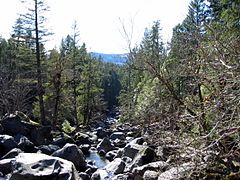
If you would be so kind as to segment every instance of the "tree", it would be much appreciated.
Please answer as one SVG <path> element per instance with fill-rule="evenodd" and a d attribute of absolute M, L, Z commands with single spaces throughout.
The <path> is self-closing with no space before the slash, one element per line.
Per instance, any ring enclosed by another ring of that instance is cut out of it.
<path fill-rule="evenodd" d="M 206 31 L 204 26 L 207 22 L 207 7 L 204 0 L 193 0 L 189 6 L 189 11 L 187 16 L 182 23 L 176 26 L 173 30 L 173 35 L 171 43 L 171 47 L 170 56 L 172 60 L 172 64 L 175 68 L 174 71 L 178 73 L 173 73 L 172 80 L 176 83 L 179 95 L 183 96 L 183 100 L 196 112 L 194 116 L 199 116 L 201 124 L 203 131 L 207 131 L 207 126 L 205 117 L 204 100 L 204 95 L 202 91 L 204 85 L 202 79 L 201 80 L 202 75 L 201 75 L 203 64 L 203 58 L 200 54 L 199 49 L 203 42 L 208 41 L 205 37 Z"/>
<path fill-rule="evenodd" d="M 44 0 L 22 0 L 22 2 L 27 4 L 29 6 L 28 8 L 28 12 L 25 14 L 21 15 L 21 17 L 26 29 L 30 34 L 31 35 L 31 39 L 34 40 L 34 51 L 36 60 L 37 84 L 38 96 L 40 111 L 40 119 L 41 123 L 45 123 L 45 112 L 44 103 L 43 99 L 44 91 L 42 76 L 42 52 L 43 38 L 50 34 L 44 29 L 43 25 L 45 21 L 45 16 L 44 18 L 43 13 L 47 11 L 48 7 L 45 5 Z"/>

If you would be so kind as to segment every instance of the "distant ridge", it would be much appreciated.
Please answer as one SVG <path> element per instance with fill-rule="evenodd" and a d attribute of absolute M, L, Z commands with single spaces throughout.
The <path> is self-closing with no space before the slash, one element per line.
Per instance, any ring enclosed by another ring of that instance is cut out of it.
<path fill-rule="evenodd" d="M 93 52 L 91 53 L 94 57 L 99 58 L 100 58 L 106 62 L 108 62 L 116 64 L 122 64 L 126 63 L 127 58 L 127 54 L 109 54 L 99 53 Z"/>

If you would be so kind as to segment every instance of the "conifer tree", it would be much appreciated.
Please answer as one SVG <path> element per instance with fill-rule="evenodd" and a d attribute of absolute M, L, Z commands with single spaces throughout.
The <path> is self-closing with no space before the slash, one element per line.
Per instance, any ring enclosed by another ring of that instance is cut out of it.
<path fill-rule="evenodd" d="M 45 111 L 43 99 L 44 91 L 42 73 L 43 69 L 42 68 L 42 56 L 43 58 L 42 52 L 42 48 L 44 41 L 44 37 L 46 38 L 47 35 L 50 35 L 44 27 L 44 25 L 45 19 L 44 14 L 48 9 L 48 8 L 44 2 L 44 0 L 22 0 L 22 2 L 26 4 L 28 11 L 26 14 L 22 14 L 21 16 L 24 27 L 29 32 L 30 38 L 31 41 L 34 42 L 34 52 L 36 60 L 36 67 L 37 85 L 38 95 L 40 114 L 40 119 L 41 123 L 45 123 Z"/>

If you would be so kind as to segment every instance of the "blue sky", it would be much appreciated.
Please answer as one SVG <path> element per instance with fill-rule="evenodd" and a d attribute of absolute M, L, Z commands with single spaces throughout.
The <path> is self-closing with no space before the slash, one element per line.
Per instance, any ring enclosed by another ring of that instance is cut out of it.
<path fill-rule="evenodd" d="M 47 48 L 49 49 L 59 45 L 61 41 L 61 39 L 72 32 L 71 27 L 75 20 L 78 25 L 80 43 L 85 42 L 89 51 L 105 53 L 123 53 L 127 52 L 127 44 L 125 39 L 122 35 L 122 21 L 128 33 L 133 32 L 131 40 L 132 45 L 139 43 L 144 33 L 145 27 L 151 27 L 153 21 L 160 20 L 162 29 L 162 33 L 164 41 L 170 41 L 171 38 L 172 28 L 179 23 L 185 18 L 188 11 L 188 6 L 191 0 L 45 0 L 50 7 L 50 11 L 47 15 L 48 19 L 48 26 L 54 34 L 46 44 Z M 23 7 L 19 0 L 0 0 L 0 33 L 3 37 L 8 38 L 12 29 L 14 23 L 18 16 L 18 13 L 24 12 Z"/>

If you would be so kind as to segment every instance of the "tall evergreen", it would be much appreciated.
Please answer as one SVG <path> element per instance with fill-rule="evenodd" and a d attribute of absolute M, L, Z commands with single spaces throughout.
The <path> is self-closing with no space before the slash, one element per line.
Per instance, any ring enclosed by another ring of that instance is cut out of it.
<path fill-rule="evenodd" d="M 43 13 L 47 11 L 48 7 L 45 5 L 44 0 L 25 0 L 21 2 L 26 3 L 28 11 L 26 14 L 22 14 L 21 17 L 26 29 L 28 30 L 31 36 L 31 38 L 34 42 L 34 50 L 36 61 L 36 65 L 37 85 L 38 95 L 40 114 L 40 119 L 41 123 L 45 123 L 46 120 L 45 115 L 45 111 L 43 98 L 44 92 L 43 82 L 42 73 L 42 56 L 43 58 L 42 52 L 43 38 L 47 35 L 48 35 L 47 31 L 44 27 L 45 18 Z"/>

